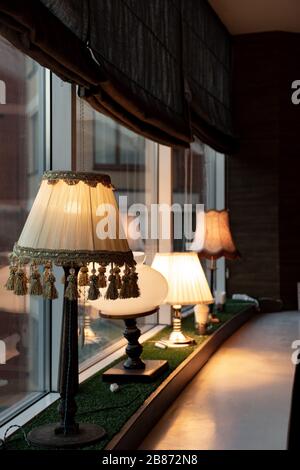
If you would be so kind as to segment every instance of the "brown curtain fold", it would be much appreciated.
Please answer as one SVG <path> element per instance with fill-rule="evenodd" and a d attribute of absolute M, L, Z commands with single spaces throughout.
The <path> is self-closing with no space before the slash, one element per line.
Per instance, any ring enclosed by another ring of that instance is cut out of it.
<path fill-rule="evenodd" d="M 237 142 L 233 134 L 232 121 L 231 92 L 231 37 L 226 29 L 210 6 L 206 1 L 192 0 L 181 0 L 182 27 L 183 65 L 185 80 L 185 85 L 189 95 L 191 115 L 191 122 L 193 133 L 206 143 L 221 152 L 228 153 L 235 151 Z"/>
<path fill-rule="evenodd" d="M 0 0 L 0 33 L 18 48 L 65 80 L 75 83 L 80 86 L 80 96 L 87 100 L 93 108 L 111 117 L 132 130 L 162 144 L 173 146 L 188 147 L 194 133 L 217 150 L 229 152 L 233 150 L 235 142 L 231 130 L 230 77 L 231 64 L 230 60 L 231 48 L 229 35 L 205 0 L 28 0 L 23 2 L 16 0 Z"/>

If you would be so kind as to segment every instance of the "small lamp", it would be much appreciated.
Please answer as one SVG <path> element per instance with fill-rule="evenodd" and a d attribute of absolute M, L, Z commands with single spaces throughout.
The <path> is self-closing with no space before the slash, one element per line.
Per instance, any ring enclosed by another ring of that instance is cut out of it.
<path fill-rule="evenodd" d="M 214 293 L 214 289 L 216 264 L 216 260 L 224 256 L 227 259 L 233 260 L 239 258 L 240 254 L 237 249 L 233 240 L 230 228 L 229 217 L 229 212 L 226 210 L 210 210 L 205 212 L 205 233 L 203 239 L 202 232 L 202 228 L 197 225 L 194 240 L 190 248 L 197 251 L 200 258 L 205 258 L 211 261 L 209 268 L 211 273 L 210 278 L 210 288 L 213 295 Z M 200 245 L 199 247 L 199 240 L 201 240 Z"/>
<path fill-rule="evenodd" d="M 167 295 L 168 289 L 168 283 L 162 274 L 144 263 L 145 255 L 140 252 L 134 252 L 134 256 L 137 263 L 136 271 L 139 278 L 139 282 L 140 296 L 136 299 L 118 299 L 114 301 L 108 300 L 103 296 L 94 301 L 89 302 L 100 311 L 100 315 L 104 318 L 115 319 L 123 319 L 125 323 L 124 337 L 128 342 L 126 349 L 126 360 L 119 363 L 103 373 L 102 377 L 104 381 L 114 382 L 115 381 L 142 381 L 147 382 L 154 379 L 167 369 L 168 365 L 167 361 L 163 360 L 142 360 L 140 358 L 143 348 L 139 342 L 139 338 L 141 333 L 136 322 L 137 318 L 146 316 L 155 313 L 163 302 Z"/>
<path fill-rule="evenodd" d="M 103 295 L 110 299 L 139 297 L 139 291 L 133 255 L 119 225 L 118 210 L 109 176 L 93 173 L 55 172 L 51 171 L 44 174 L 41 185 L 20 237 L 13 250 L 11 257 L 10 275 L 5 287 L 18 295 L 41 295 L 46 299 L 52 300 L 58 297 L 53 270 L 53 264 L 63 267 L 65 274 L 59 386 L 61 399 L 59 407 L 60 423 L 45 425 L 32 430 L 27 437 L 31 443 L 48 447 L 72 447 L 93 443 L 105 435 L 105 430 L 94 424 L 79 424 L 75 421 L 76 407 L 75 397 L 78 390 L 78 287 L 89 285 L 88 298 L 96 300 L 100 295 L 100 285 L 104 290 Z M 88 263 L 99 263 L 98 272 L 94 267 L 88 276 Z M 112 232 L 109 237 L 104 231 L 106 227 L 111 227 Z M 121 279 L 120 272 L 122 266 L 126 266 Z M 39 268 L 42 264 L 44 268 L 42 277 Z M 106 268 L 109 264 L 109 276 L 106 275 Z"/>
<path fill-rule="evenodd" d="M 181 322 L 181 309 L 182 305 L 188 305 L 199 304 L 206 305 L 212 303 L 213 299 L 200 262 L 196 253 L 192 252 L 185 252 L 183 253 L 160 253 L 156 254 L 151 266 L 158 271 L 167 279 L 169 287 L 168 294 L 164 301 L 173 307 L 174 316 L 173 317 L 173 330 L 167 343 L 170 347 L 187 346 L 194 341 L 182 333 Z"/>

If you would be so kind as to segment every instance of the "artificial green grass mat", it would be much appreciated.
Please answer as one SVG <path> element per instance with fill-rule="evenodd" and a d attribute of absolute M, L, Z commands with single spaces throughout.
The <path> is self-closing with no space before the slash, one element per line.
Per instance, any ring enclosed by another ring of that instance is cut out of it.
<path fill-rule="evenodd" d="M 158 349 L 153 344 L 170 333 L 171 327 L 167 327 L 143 344 L 143 350 L 142 359 L 168 359 L 169 369 L 153 383 L 135 383 L 121 384 L 119 391 L 112 393 L 109 388 L 109 384 L 102 382 L 101 374 L 105 370 L 110 368 L 112 364 L 95 375 L 80 385 L 76 401 L 78 406 L 77 421 L 97 424 L 105 428 L 107 432 L 106 437 L 94 445 L 81 448 L 88 450 L 102 450 L 117 432 L 118 433 L 126 422 L 143 403 L 146 399 L 173 370 L 202 343 L 207 340 L 208 336 L 200 336 L 195 334 L 194 323 L 194 314 L 183 319 L 183 329 L 186 334 L 195 339 L 196 344 L 185 348 L 178 348 Z M 26 434 L 32 429 L 40 425 L 58 421 L 58 400 L 24 426 L 24 430 Z M 214 331 L 237 314 L 243 311 L 253 304 L 246 302 L 228 300 L 223 313 L 218 313 L 221 322 L 214 325 L 210 332 Z M 6 450 L 35 450 L 35 447 L 28 447 L 22 433 L 18 430 L 6 443 Z"/>

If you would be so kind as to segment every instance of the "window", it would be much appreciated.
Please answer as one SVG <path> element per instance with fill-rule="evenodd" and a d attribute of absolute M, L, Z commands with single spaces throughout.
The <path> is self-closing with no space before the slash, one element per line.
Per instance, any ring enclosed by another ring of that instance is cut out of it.
<path fill-rule="evenodd" d="M 215 209 L 225 209 L 225 156 L 218 153 L 210 147 L 195 138 L 195 140 L 187 150 L 177 149 L 173 149 L 172 162 L 172 172 L 173 204 L 177 203 L 183 208 L 184 204 L 192 204 L 191 225 L 194 232 L 196 228 L 196 217 L 195 204 L 204 204 L 204 210 Z M 225 262 L 223 257 L 217 263 L 217 290 L 225 291 Z M 173 238 L 173 247 L 174 251 L 185 251 L 187 248 L 187 243 L 192 241 L 192 238 L 187 238 L 183 237 L 179 239 Z M 207 268 L 207 263 L 202 260 L 202 265 L 209 279 L 210 274 Z M 184 232 L 182 218 L 182 234 Z"/>
<path fill-rule="evenodd" d="M 45 165 L 44 138 L 45 134 L 44 129 L 45 116 L 44 107 L 44 69 L 28 58 L 0 37 L 0 79 L 5 85 L 5 103 L 0 104 L 0 140 L 1 144 L 0 175 L 0 339 L 1 350 L 0 365 L 0 422 L 7 418 L 16 408 L 41 395 L 47 388 L 45 369 L 46 361 L 46 350 L 45 333 L 47 328 L 43 301 L 33 298 L 16 296 L 3 287 L 8 276 L 8 255 L 19 236 L 35 196 L 40 178 Z"/>
<path fill-rule="evenodd" d="M 120 207 L 124 208 L 124 197 L 128 198 L 126 204 L 128 208 L 132 207 L 132 212 L 129 211 L 127 223 L 133 218 L 146 216 L 137 205 L 142 204 L 150 209 L 151 204 L 157 203 L 158 185 L 158 145 L 134 133 L 118 124 L 109 118 L 94 111 L 84 101 L 77 98 L 77 150 L 76 169 L 83 171 L 95 171 L 109 174 L 116 189 L 116 197 Z M 82 370 L 83 369 L 119 347 L 123 334 L 124 326 L 122 320 L 109 320 L 100 318 L 97 310 L 81 300 L 79 311 L 79 323 L 80 327 L 79 342 L 79 353 Z M 134 251 L 144 251 L 147 256 L 147 263 L 151 264 L 152 258 L 157 250 L 157 240 L 150 240 L 143 237 L 143 232 L 140 239 L 131 241 L 129 232 L 129 240 L 130 248 Z M 139 320 L 139 325 L 143 332 L 157 323 L 157 314 Z"/>
<path fill-rule="evenodd" d="M 196 140 L 187 150 L 177 149 L 173 149 L 173 174 L 173 179 L 172 183 L 173 187 L 173 204 L 177 204 L 181 207 L 183 212 L 184 205 L 190 204 L 192 208 L 191 216 L 192 220 L 191 228 L 194 231 L 196 227 L 196 214 L 195 210 L 196 204 L 205 204 L 208 184 L 206 166 L 207 163 L 206 158 L 205 147 L 200 141 Z M 185 243 L 193 241 L 184 237 L 183 217 L 182 219 L 182 232 L 183 236 L 179 239 L 174 237 L 173 244 L 174 251 L 185 251 L 187 248 Z M 174 225 L 176 222 L 174 215 Z"/>

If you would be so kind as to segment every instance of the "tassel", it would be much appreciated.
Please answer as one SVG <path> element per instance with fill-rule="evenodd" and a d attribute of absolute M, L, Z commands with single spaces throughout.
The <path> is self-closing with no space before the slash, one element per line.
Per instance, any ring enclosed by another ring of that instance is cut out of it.
<path fill-rule="evenodd" d="M 89 271 L 87 266 L 82 266 L 80 269 L 78 280 L 78 285 L 82 287 L 84 286 L 88 286 L 89 284 L 89 280 L 88 271 Z"/>
<path fill-rule="evenodd" d="M 128 265 L 126 264 L 125 266 L 124 273 L 122 277 L 122 283 L 120 291 L 119 297 L 123 299 L 130 298 L 130 269 Z"/>
<path fill-rule="evenodd" d="M 48 278 L 51 267 L 51 265 L 47 263 L 44 267 L 43 276 L 43 286 L 45 286 Z"/>
<path fill-rule="evenodd" d="M 131 266 L 130 279 L 130 283 L 129 281 L 130 286 L 129 291 L 130 289 L 130 297 L 132 298 L 136 298 L 140 296 L 140 292 L 138 284 L 138 274 L 136 273 L 136 269 L 134 265 L 132 268 Z"/>
<path fill-rule="evenodd" d="M 10 272 L 9 276 L 5 285 L 5 288 L 10 291 L 14 291 L 15 287 L 15 284 L 17 267 L 13 265 L 10 265 Z"/>
<path fill-rule="evenodd" d="M 100 291 L 98 286 L 99 280 L 97 274 L 96 276 L 96 271 L 94 267 L 92 270 L 92 274 L 89 278 L 89 283 L 88 300 L 97 300 L 100 296 Z"/>
<path fill-rule="evenodd" d="M 14 293 L 17 295 L 26 295 L 28 290 L 27 287 L 27 277 L 25 272 L 23 268 L 19 267 L 16 272 L 16 275 L 14 289 Z"/>
<path fill-rule="evenodd" d="M 118 295 L 117 283 L 117 279 L 115 271 L 117 269 L 113 267 L 113 263 L 111 266 L 110 273 L 109 278 L 108 276 L 109 283 L 105 296 L 106 299 L 110 300 L 114 300 L 118 298 L 119 294 Z"/>
<path fill-rule="evenodd" d="M 50 268 L 46 268 L 45 271 L 47 270 L 47 273 L 44 272 L 44 277 L 43 294 L 44 298 L 48 300 L 52 300 L 58 298 L 58 293 L 55 284 L 56 279 Z"/>
<path fill-rule="evenodd" d="M 31 265 L 31 273 L 29 281 L 30 283 L 30 289 L 29 291 L 30 295 L 42 295 L 43 293 L 43 288 L 41 282 L 41 275 L 38 269 L 34 264 L 32 267 Z"/>
<path fill-rule="evenodd" d="M 98 269 L 99 274 L 98 277 L 98 287 L 100 288 L 104 288 L 107 286 L 106 271 L 106 266 L 103 262 L 100 267 Z"/>
<path fill-rule="evenodd" d="M 120 270 L 119 266 L 117 266 L 114 268 L 114 272 L 116 279 L 116 286 L 118 290 L 121 288 L 122 283 L 120 273 L 121 270 Z"/>
<path fill-rule="evenodd" d="M 67 277 L 68 285 L 65 291 L 65 295 L 64 296 L 71 301 L 77 300 L 79 296 L 77 285 L 77 277 L 75 274 L 75 269 L 73 268 L 71 268 L 69 272 L 70 272 L 69 276 Z"/>

